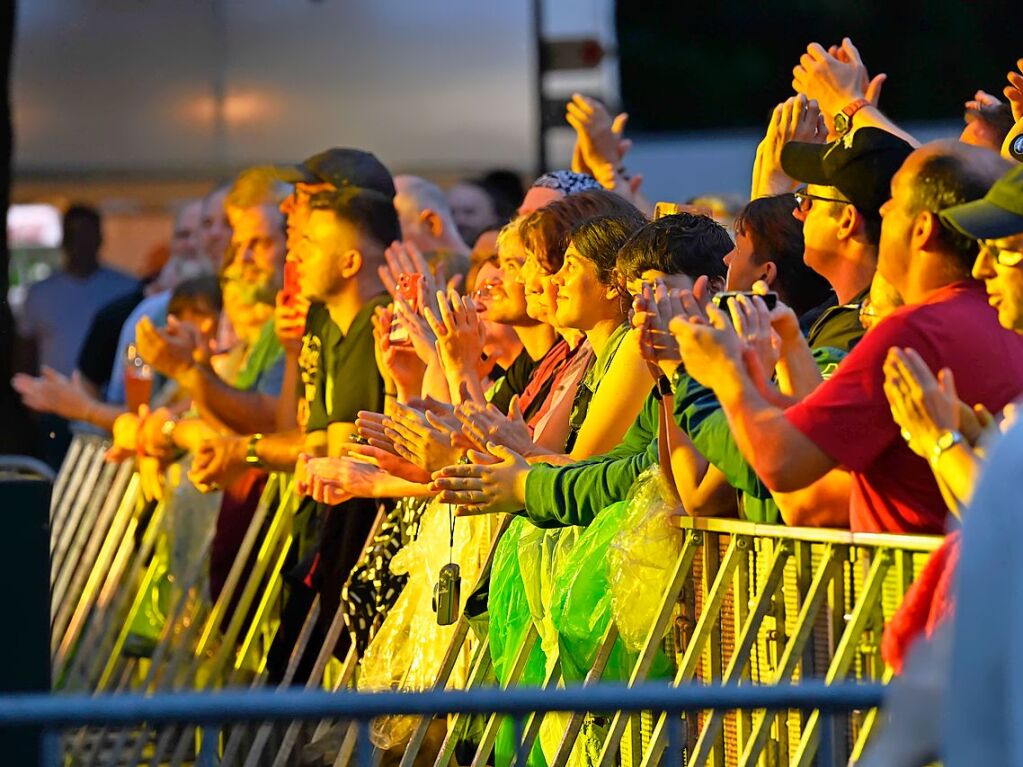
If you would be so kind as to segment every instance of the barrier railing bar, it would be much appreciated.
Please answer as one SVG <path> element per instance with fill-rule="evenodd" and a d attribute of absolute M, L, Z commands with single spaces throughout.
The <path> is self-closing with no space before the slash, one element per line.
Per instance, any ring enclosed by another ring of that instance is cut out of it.
<path fill-rule="evenodd" d="M 107 467 L 114 476 L 103 495 L 97 494 L 94 504 L 87 513 L 88 522 L 80 525 L 62 562 L 54 564 L 56 575 L 53 581 L 51 596 L 53 604 L 61 604 L 68 595 L 76 595 L 85 576 L 93 568 L 98 552 L 117 511 L 119 501 L 123 496 L 132 472 L 131 466 L 125 465 L 118 467 Z"/>
<path fill-rule="evenodd" d="M 793 541 L 863 547 L 867 548 L 890 547 L 913 551 L 930 552 L 942 544 L 943 536 L 927 535 L 853 532 L 830 528 L 792 527 L 784 525 L 757 523 L 731 519 L 679 516 L 674 521 L 680 528 L 685 529 L 727 534 L 737 534 L 766 539 L 781 538 Z"/>
<path fill-rule="evenodd" d="M 226 630 L 222 630 L 220 644 L 206 668 L 202 669 L 202 658 L 197 652 L 193 665 L 196 674 L 203 670 L 207 676 L 199 689 L 218 688 L 222 683 L 221 676 L 231 659 L 232 653 L 237 653 L 237 640 L 243 629 L 251 607 L 269 570 L 274 563 L 283 563 L 292 539 L 290 506 L 283 499 L 257 552 L 256 559 L 248 573 L 247 579 L 235 606 Z M 184 760 L 189 744 L 189 733 L 186 729 L 179 737 L 171 757 L 170 767 L 179 767 Z M 269 572 L 269 580 L 282 577 L 279 571 Z"/>
<path fill-rule="evenodd" d="M 62 564 L 67 555 L 71 542 L 83 527 L 83 520 L 89 508 L 94 508 L 97 501 L 101 500 L 101 494 L 94 492 L 97 483 L 115 467 L 104 465 L 102 451 L 97 451 L 90 457 L 90 461 L 85 469 L 81 484 L 77 490 L 77 494 L 60 530 L 56 534 L 56 544 L 51 553 L 51 577 L 54 581 L 62 568 Z"/>
<path fill-rule="evenodd" d="M 470 628 L 467 617 L 463 614 L 460 618 L 441 664 L 437 677 L 431 689 L 436 690 L 444 689 L 461 652 L 462 646 L 469 632 Z M 432 717 L 421 717 L 417 722 L 412 734 L 403 754 L 399 767 L 411 767 L 420 750 L 428 732 L 432 721 Z M 486 642 L 480 642 L 469 666 L 473 669 L 478 664 L 479 648 L 486 646 L 488 650 L 490 645 Z"/>
<path fill-rule="evenodd" d="M 335 719 L 368 719 L 384 715 L 434 715 L 440 713 L 523 715 L 533 712 L 587 710 L 654 711 L 693 711 L 713 709 L 813 710 L 839 712 L 882 705 L 886 691 L 884 684 L 845 682 L 831 686 L 816 680 L 800 684 L 707 686 L 695 684 L 680 686 L 650 683 L 634 687 L 617 684 L 603 684 L 592 687 L 575 686 L 544 691 L 534 688 L 453 690 L 400 693 L 335 692 L 296 690 L 237 690 L 213 692 L 179 692 L 148 696 L 135 693 L 103 696 L 29 694 L 0 696 L 0 727 L 38 726 L 49 729 L 108 724 L 133 724 L 144 721 L 153 724 L 206 724 L 235 721 Z"/>
<path fill-rule="evenodd" d="M 856 645 L 869 621 L 871 612 L 879 600 L 886 576 L 894 561 L 888 549 L 881 549 L 876 552 L 859 598 L 837 648 L 834 657 L 825 677 L 825 684 L 833 684 L 839 679 L 845 677 L 853 660 Z M 815 711 L 811 713 L 803 729 L 802 737 L 794 759 L 795 767 L 806 767 L 811 763 L 820 733 L 820 713 Z"/>
<path fill-rule="evenodd" d="M 774 683 L 778 684 L 791 678 L 799 659 L 802 650 L 812 631 L 816 617 L 825 600 L 830 582 L 833 577 L 840 577 L 841 573 L 835 574 L 836 563 L 844 559 L 844 547 L 829 545 L 818 567 L 797 618 L 796 631 L 789 639 L 776 672 Z M 756 716 L 750 738 L 742 755 L 739 764 L 743 767 L 751 767 L 756 763 L 765 743 L 775 712 L 765 711 Z"/>
<path fill-rule="evenodd" d="M 502 685 L 501 689 L 509 690 L 517 683 L 523 672 L 534 647 L 539 638 L 535 623 L 530 619 L 527 624 L 525 636 L 515 656 L 507 679 Z M 481 767 L 485 764 L 493 749 L 503 717 L 502 712 L 496 711 L 490 713 L 477 750 L 470 767 Z M 447 762 L 441 762 L 439 758 L 434 767 L 440 767 Z"/>
<path fill-rule="evenodd" d="M 462 649 L 469 635 L 470 627 L 467 617 L 463 614 L 460 618 L 441 663 L 432 689 L 440 690 L 446 687 Z M 432 721 L 432 717 L 423 717 L 418 721 L 398 767 L 412 767 L 425 739 Z M 492 568 L 498 542 L 510 524 L 513 515 L 505 514 L 501 519 L 477 578 L 476 583 L 488 578 Z M 489 656 L 489 643 L 485 636 L 480 642 L 470 661 L 467 686 L 472 686 L 473 672 L 479 668 L 481 662 L 480 647 L 484 647 Z M 457 730 L 457 721 L 451 729 Z M 475 590 L 475 583 L 469 593 Z"/>
<path fill-rule="evenodd" d="M 599 683 L 614 646 L 619 637 L 617 626 L 610 620 L 597 651 L 594 661 L 583 682 L 583 687 L 591 687 Z M 552 766 L 556 765 L 565 766 L 580 732 L 585 718 L 585 712 L 573 712 L 558 748 Z M 517 767 L 515 764 L 509 767 Z"/>
<path fill-rule="evenodd" d="M 855 764 L 860 760 L 867 745 L 877 726 L 880 715 L 880 709 L 875 707 L 870 709 L 865 716 L 852 751 L 850 755 L 850 763 Z M 881 679 L 882 684 L 886 685 L 890 683 L 894 677 L 894 670 L 889 667 L 885 669 Z"/>
<path fill-rule="evenodd" d="M 674 680 L 676 686 L 690 681 L 695 675 L 700 656 L 717 623 L 725 596 L 732 586 L 732 577 L 741 558 L 748 556 L 750 538 L 740 535 L 732 535 L 724 558 L 721 563 L 711 588 L 703 604 L 701 613 L 680 664 Z M 642 762 L 643 767 L 652 767 L 657 764 L 665 745 L 667 717 L 662 714 L 654 728 L 647 751 Z"/>
<path fill-rule="evenodd" d="M 739 633 L 734 651 L 722 678 L 721 684 L 738 684 L 743 675 L 743 670 L 746 666 L 761 625 L 769 610 L 783 578 L 786 566 L 792 553 L 791 544 L 781 544 L 776 549 L 767 575 L 755 599 L 754 605 Z M 692 758 L 693 763 L 700 764 L 708 757 L 724 722 L 724 712 L 714 710 L 706 720 L 693 751 Z"/>
<path fill-rule="evenodd" d="M 345 603 L 341 598 L 333 615 L 309 676 L 305 683 L 305 689 L 311 690 L 322 684 L 324 674 L 342 632 L 346 630 L 345 617 Z M 274 761 L 275 764 L 284 764 L 298 738 L 299 732 L 299 723 L 291 723 L 285 733 Z M 361 552 L 367 551 L 372 545 L 386 518 L 386 510 L 382 505 L 378 510 L 362 548 Z M 344 659 L 341 674 L 347 685 L 354 676 L 358 658 L 352 643 Z M 256 767 L 265 743 L 259 745 L 254 743 L 248 754 L 245 764 L 248 767 Z M 304 655 L 305 644 L 300 650 L 296 642 L 296 650 L 300 656 Z"/>
<path fill-rule="evenodd" d="M 661 606 L 657 618 L 652 626 L 630 677 L 629 686 L 631 687 L 646 679 L 667 626 L 680 594 L 690 575 L 697 550 L 704 545 L 703 532 L 692 530 L 686 536 L 670 584 L 663 597 Z M 611 767 L 627 724 L 627 719 L 620 711 L 616 711 L 604 740 L 598 763 L 602 767 Z M 563 756 L 560 750 L 557 758 L 565 760 L 557 763 L 555 767 L 564 767 L 567 763 L 571 745 Z"/>
<path fill-rule="evenodd" d="M 466 685 L 466 690 L 480 689 L 483 681 L 492 667 L 492 659 L 490 651 L 489 636 L 485 636 L 480 643 L 479 648 L 470 669 Z M 457 739 L 463 731 L 469 715 L 458 713 L 448 728 L 439 750 L 436 762 L 437 767 L 448 764 L 453 756 Z M 424 721 L 431 717 L 423 717 Z"/>
<path fill-rule="evenodd" d="M 65 493 L 69 480 L 78 464 L 82 452 L 87 444 L 87 440 L 79 435 L 74 435 L 68 450 L 55 479 L 51 495 L 50 516 L 51 532 L 56 529 L 61 520 L 59 519 L 61 506 L 65 504 L 68 497 Z"/>

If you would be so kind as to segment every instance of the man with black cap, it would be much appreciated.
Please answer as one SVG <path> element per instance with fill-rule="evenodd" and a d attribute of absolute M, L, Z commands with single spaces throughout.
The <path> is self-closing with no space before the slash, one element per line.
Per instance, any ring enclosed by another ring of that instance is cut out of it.
<path fill-rule="evenodd" d="M 300 293 L 311 302 L 299 357 L 298 429 L 275 434 L 220 437 L 204 444 L 197 455 L 193 477 L 199 484 L 223 483 L 242 468 L 254 466 L 292 472 L 301 453 L 338 456 L 355 429 L 354 422 L 359 410 L 384 411 L 385 391 L 377 366 L 371 320 L 376 308 L 390 301 L 377 274 L 386 246 L 400 238 L 400 227 L 393 203 L 394 185 L 389 172 L 372 154 L 358 150 L 334 148 L 311 157 L 299 167 L 279 169 L 278 175 L 296 186 L 281 208 L 288 216 L 288 259 L 295 265 Z M 357 560 L 375 516 L 376 502 L 354 499 L 329 512 L 307 500 L 297 512 L 295 524 L 299 558 L 309 564 L 295 571 L 307 585 L 320 586 L 322 625 L 330 622 L 342 587 Z M 273 675 L 279 675 L 297 629 L 301 627 L 312 596 L 296 583 L 282 619 L 283 629 L 271 655 Z M 297 676 L 307 673 L 318 645 L 314 638 Z"/>
<path fill-rule="evenodd" d="M 807 338 L 812 348 L 831 346 L 848 351 L 862 336 L 864 331 L 859 321 L 859 307 L 868 293 L 876 267 L 881 218 L 878 210 L 888 197 L 891 178 L 912 150 L 911 146 L 900 138 L 878 128 L 864 127 L 828 144 L 792 142 L 786 144 L 781 153 L 782 169 L 791 177 L 808 185 L 796 193 L 797 207 L 793 215 L 803 222 L 805 263 L 831 283 L 836 294 L 811 327 Z"/>
<path fill-rule="evenodd" d="M 953 205 L 982 197 L 1008 165 L 989 151 L 955 142 L 935 142 L 912 152 L 892 179 L 890 199 L 881 206 L 883 223 L 878 254 L 878 271 L 902 296 L 906 304 L 875 326 L 842 362 L 833 376 L 801 402 L 784 410 L 768 402 L 744 364 L 742 345 L 729 321 L 709 307 L 710 322 L 673 319 L 671 329 L 678 339 L 687 372 L 716 391 L 741 451 L 773 493 L 802 489 L 839 465 L 850 472 L 853 483 L 849 526 L 855 531 L 924 533 L 944 533 L 947 509 L 927 462 L 913 453 L 904 442 L 883 391 L 883 363 L 891 347 L 914 347 L 931 369 L 950 368 L 960 383 L 960 394 L 965 401 L 984 404 L 990 411 L 998 410 L 1017 395 L 1023 376 L 1023 338 L 1001 328 L 979 284 L 969 276 L 976 253 L 975 243 L 941 224 L 939 212 Z"/>

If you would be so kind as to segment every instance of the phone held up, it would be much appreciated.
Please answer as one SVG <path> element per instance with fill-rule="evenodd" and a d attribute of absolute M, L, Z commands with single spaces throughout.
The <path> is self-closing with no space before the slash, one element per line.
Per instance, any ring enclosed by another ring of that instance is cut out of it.
<path fill-rule="evenodd" d="M 727 303 L 729 298 L 734 298 L 743 295 L 751 299 L 756 295 L 763 300 L 768 310 L 773 310 L 777 304 L 777 294 L 773 292 L 769 292 L 765 294 L 758 294 L 751 291 L 723 291 L 715 295 L 712 300 L 717 307 L 724 311 L 728 311 Z"/>
<path fill-rule="evenodd" d="M 406 273 L 399 274 L 397 285 L 397 293 L 409 306 L 413 312 L 419 312 L 419 286 L 422 280 L 422 275 L 417 273 Z M 412 343 L 406 330 L 396 317 L 392 320 L 389 335 L 390 345 L 407 346 Z"/>

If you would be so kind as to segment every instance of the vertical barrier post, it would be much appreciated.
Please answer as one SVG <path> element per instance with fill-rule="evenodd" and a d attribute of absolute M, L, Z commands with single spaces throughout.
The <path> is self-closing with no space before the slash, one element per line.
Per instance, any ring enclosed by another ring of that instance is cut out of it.
<path fill-rule="evenodd" d="M 0 678 L 0 693 L 44 692 L 50 689 L 49 627 L 50 617 L 49 583 L 50 579 L 49 517 L 51 486 L 49 479 L 6 471 L 0 464 L 0 524 L 5 533 L 0 537 L 0 583 L 7 584 L 5 617 L 10 628 L 0 633 L 0 657 L 7 659 L 5 671 Z M 39 764 L 43 749 L 44 731 L 41 727 L 0 728 L 0 753 L 5 763 L 23 765 Z"/>

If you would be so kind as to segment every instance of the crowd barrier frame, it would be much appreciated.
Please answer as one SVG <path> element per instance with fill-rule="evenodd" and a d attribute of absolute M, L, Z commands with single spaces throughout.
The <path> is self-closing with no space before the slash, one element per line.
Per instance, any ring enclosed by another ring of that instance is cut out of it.
<path fill-rule="evenodd" d="M 277 632 L 283 565 L 294 545 L 291 529 L 295 500 L 289 475 L 271 474 L 219 598 L 211 604 L 199 597 L 212 535 L 203 540 L 195 566 L 181 577 L 163 630 L 149 659 L 122 654 L 131 622 L 155 576 L 154 546 L 166 523 L 165 503 L 146 503 L 132 466 L 104 464 L 105 442 L 77 435 L 56 480 L 51 510 L 53 678 L 56 692 L 67 695 L 175 701 L 195 690 L 223 700 L 218 690 L 245 688 L 260 700 L 267 688 L 266 651 Z M 847 689 L 850 676 L 868 683 L 862 690 L 889 682 L 892 673 L 880 661 L 879 642 L 883 627 L 940 537 L 877 535 L 679 516 L 681 544 L 653 623 L 629 675 L 628 690 L 686 690 Z M 538 635 L 532 624 L 514 655 L 505 690 L 487 690 L 492 667 L 487 637 L 475 639 L 464 615 L 457 624 L 435 680 L 416 700 L 442 700 L 453 715 L 433 764 L 448 767 L 468 717 L 486 713 L 483 733 L 471 762 L 476 767 L 489 763 L 501 721 L 512 715 L 518 751 L 510 767 L 521 767 L 540 730 L 544 710 L 570 713 L 550 767 L 568 767 L 588 712 L 613 711 L 596 762 L 601 767 L 656 767 L 667 754 L 679 753 L 684 764 L 834 767 L 859 758 L 878 721 L 876 701 L 838 717 L 826 698 L 792 707 L 716 705 L 631 708 L 623 705 L 555 708 L 538 704 L 518 717 L 506 707 L 527 691 L 515 689 Z M 295 716 L 282 728 L 276 724 L 287 716 L 203 718 L 138 718 L 131 723 L 79 718 L 60 744 L 67 765 L 105 764 L 114 756 L 124 764 L 181 765 L 211 754 L 225 765 L 285 767 L 294 763 L 306 719 L 318 718 L 310 738 L 319 738 L 336 716 Z M 332 693 L 346 701 L 357 680 L 358 658 L 352 649 L 329 679 L 327 672 L 334 645 L 345 627 L 340 606 L 328 623 L 303 692 L 313 700 Z M 276 694 L 292 699 L 296 670 L 322 617 L 318 598 L 312 603 Z M 613 620 L 602 637 L 579 694 L 599 696 L 610 686 L 600 681 L 619 635 Z M 346 725 L 335 765 L 367 758 L 366 716 L 352 716 Z M 441 708 L 422 712 L 400 757 L 400 767 L 421 763 L 428 732 Z M 656 654 L 665 649 L 675 661 L 675 675 L 667 686 L 647 682 Z M 450 698 L 451 675 L 468 642 L 473 642 L 463 698 Z M 549 674 L 530 700 L 566 694 L 556 656 Z M 462 704 L 481 700 L 503 701 L 485 712 Z M 365 544 L 369 547 L 384 517 L 381 509 Z M 492 544 L 483 569 L 489 572 L 495 548 Z"/>

